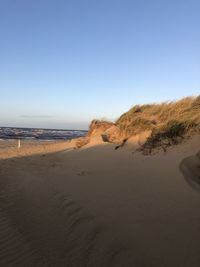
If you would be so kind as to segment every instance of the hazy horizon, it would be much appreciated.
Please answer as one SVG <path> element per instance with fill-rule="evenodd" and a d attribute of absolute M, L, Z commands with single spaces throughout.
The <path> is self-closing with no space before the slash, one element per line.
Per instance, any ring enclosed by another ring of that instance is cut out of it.
<path fill-rule="evenodd" d="M 8 1 L 2 0 L 0 4 L 0 31 L 1 35 L 0 50 L 0 70 L 1 74 L 0 85 L 1 100 L 0 113 L 0 126 L 28 127 L 66 129 L 87 129 L 91 120 L 105 118 L 113 121 L 135 104 L 151 103 L 176 100 L 186 96 L 200 95 L 200 31 L 200 18 L 199 14 L 200 2 L 195 0 L 185 1 L 177 0 L 163 1 L 136 1 L 124 0 L 96 1 L 32 0 Z"/>
<path fill-rule="evenodd" d="M 8 126 L 10 125 L 6 126 L 2 125 L 1 127 L 0 125 L 0 128 L 10 128 L 25 129 L 37 129 L 52 130 L 59 130 L 68 131 L 66 130 L 71 131 L 83 131 L 87 132 L 88 131 L 88 127 L 87 129 L 75 128 L 77 129 L 71 128 L 56 128 L 40 127 L 28 127 L 24 126 L 26 127 L 20 126 L 14 126 L 16 125 L 12 126 Z"/>

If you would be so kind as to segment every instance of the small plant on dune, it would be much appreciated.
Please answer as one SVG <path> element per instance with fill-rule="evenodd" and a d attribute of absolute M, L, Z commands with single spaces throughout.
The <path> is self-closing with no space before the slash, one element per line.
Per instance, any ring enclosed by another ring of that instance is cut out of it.
<path fill-rule="evenodd" d="M 175 138 L 179 137 L 183 137 L 186 128 L 184 123 L 175 120 L 171 120 L 166 124 L 159 128 L 154 130 L 151 135 L 147 141 L 147 142 L 152 144 L 152 146 L 156 146 L 155 145 L 163 140 L 169 139 L 171 140 L 175 140 Z"/>
<path fill-rule="evenodd" d="M 132 113 L 137 113 L 142 112 L 141 106 L 139 105 L 137 105 L 133 107 L 130 111 Z"/>
<path fill-rule="evenodd" d="M 200 96 L 198 96 L 194 101 L 192 104 L 192 107 L 198 109 L 200 109 Z"/>
<path fill-rule="evenodd" d="M 152 149 L 158 147 L 162 147 L 166 151 L 166 147 L 180 143 L 184 138 L 185 135 L 195 131 L 196 127 L 198 126 L 195 122 L 191 121 L 187 121 L 183 122 L 175 120 L 172 120 L 158 128 L 155 128 L 150 136 L 147 140 L 142 147 L 142 150 L 148 150 L 150 154 Z"/>

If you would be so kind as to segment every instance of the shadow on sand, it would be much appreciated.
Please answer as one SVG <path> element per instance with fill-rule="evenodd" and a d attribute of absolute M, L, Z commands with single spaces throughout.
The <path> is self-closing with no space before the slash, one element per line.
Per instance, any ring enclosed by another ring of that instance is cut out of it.
<path fill-rule="evenodd" d="M 188 157 L 183 160 L 180 165 L 180 169 L 187 183 L 195 190 L 199 192 L 200 192 L 200 151 L 194 156 Z"/>

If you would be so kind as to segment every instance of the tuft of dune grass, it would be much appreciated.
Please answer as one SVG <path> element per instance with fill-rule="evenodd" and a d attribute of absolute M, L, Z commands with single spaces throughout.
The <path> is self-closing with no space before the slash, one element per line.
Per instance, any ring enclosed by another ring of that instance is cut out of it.
<path fill-rule="evenodd" d="M 141 132 L 147 130 L 151 130 L 152 132 L 151 136 L 149 137 L 143 147 L 153 148 L 157 146 L 161 146 L 163 143 L 168 145 L 177 143 L 182 140 L 185 135 L 190 134 L 194 132 L 200 132 L 200 96 L 196 97 L 187 97 L 182 99 L 178 101 L 170 102 L 166 102 L 158 104 L 137 105 L 133 107 L 127 112 L 122 115 L 115 123 L 126 136 L 130 136 Z"/>

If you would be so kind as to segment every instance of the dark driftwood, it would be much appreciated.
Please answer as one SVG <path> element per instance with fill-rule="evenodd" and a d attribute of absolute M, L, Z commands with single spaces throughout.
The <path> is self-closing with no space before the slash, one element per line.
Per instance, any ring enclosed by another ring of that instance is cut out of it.
<path fill-rule="evenodd" d="M 119 148 L 123 147 L 127 141 L 129 139 L 127 138 L 123 140 L 123 142 L 119 145 L 115 147 L 115 151 L 116 150 Z"/>

